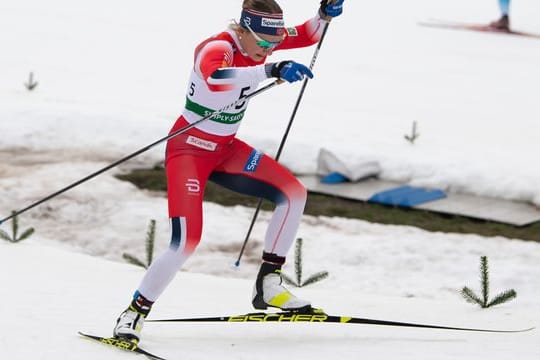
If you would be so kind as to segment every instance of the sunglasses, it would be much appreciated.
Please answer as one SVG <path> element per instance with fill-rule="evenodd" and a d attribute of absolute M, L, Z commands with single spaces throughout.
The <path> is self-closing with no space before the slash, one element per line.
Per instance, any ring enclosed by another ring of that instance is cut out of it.
<path fill-rule="evenodd" d="M 256 40 L 256 44 L 260 47 L 267 50 L 271 50 L 274 49 L 281 44 L 283 40 L 281 40 L 277 42 L 271 42 L 263 39 L 258 36 L 249 26 L 245 24 L 244 27 L 248 29 L 255 39 Z"/>

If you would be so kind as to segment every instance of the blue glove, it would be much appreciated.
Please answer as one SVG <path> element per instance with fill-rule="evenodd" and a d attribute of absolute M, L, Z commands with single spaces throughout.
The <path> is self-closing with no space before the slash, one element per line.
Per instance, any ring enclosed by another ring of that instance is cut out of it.
<path fill-rule="evenodd" d="M 337 0 L 334 2 L 330 2 L 330 4 L 328 0 L 322 0 L 321 2 L 320 11 L 322 15 L 333 18 L 338 16 L 342 14 L 343 8 L 342 8 L 344 0 Z"/>
<path fill-rule="evenodd" d="M 313 74 L 309 68 L 302 64 L 292 61 L 288 60 L 273 64 L 271 70 L 271 75 L 274 77 L 279 78 L 286 81 L 290 83 L 297 81 L 303 80 L 306 74 L 309 78 L 313 78 Z"/>

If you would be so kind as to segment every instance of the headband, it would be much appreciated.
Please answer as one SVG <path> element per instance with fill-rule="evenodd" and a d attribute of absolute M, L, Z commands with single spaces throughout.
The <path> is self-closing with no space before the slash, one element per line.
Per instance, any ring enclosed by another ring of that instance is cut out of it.
<path fill-rule="evenodd" d="M 284 25 L 283 14 L 272 14 L 261 12 L 255 10 L 251 10 L 244 9 L 241 14 L 240 25 L 245 28 L 249 27 L 249 28 L 255 32 L 270 35 L 282 35 L 284 32 Z"/>

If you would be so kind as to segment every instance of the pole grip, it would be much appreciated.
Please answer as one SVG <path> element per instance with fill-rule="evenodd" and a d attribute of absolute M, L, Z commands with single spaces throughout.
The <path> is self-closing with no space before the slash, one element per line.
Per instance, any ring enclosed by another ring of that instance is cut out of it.
<path fill-rule="evenodd" d="M 331 23 L 332 17 L 324 15 L 322 18 L 329 23 L 330 21 Z M 327 4 L 334 3 L 338 0 L 327 0 L 326 3 Z"/>

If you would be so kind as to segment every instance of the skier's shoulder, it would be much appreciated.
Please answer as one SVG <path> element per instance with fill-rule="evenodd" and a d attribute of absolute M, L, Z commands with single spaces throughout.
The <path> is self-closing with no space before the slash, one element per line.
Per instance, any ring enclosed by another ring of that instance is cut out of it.
<path fill-rule="evenodd" d="M 234 51 L 235 47 L 236 47 L 235 42 L 231 34 L 226 31 L 222 32 L 214 35 L 204 40 L 198 44 L 195 50 L 195 55 L 199 54 L 203 49 L 218 48 L 229 51 Z"/>

